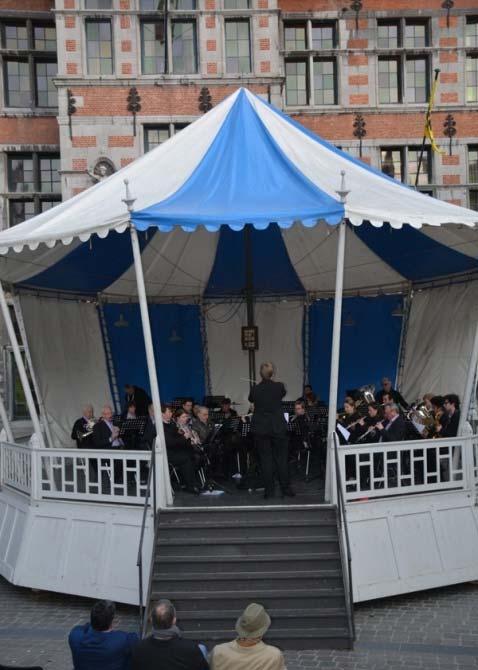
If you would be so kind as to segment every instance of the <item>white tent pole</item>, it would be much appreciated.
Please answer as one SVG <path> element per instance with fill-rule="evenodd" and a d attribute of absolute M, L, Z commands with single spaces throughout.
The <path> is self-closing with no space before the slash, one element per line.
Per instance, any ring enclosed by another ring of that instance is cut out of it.
<path fill-rule="evenodd" d="M 156 475 L 155 479 L 157 504 L 161 508 L 171 505 L 173 501 L 169 472 L 165 439 L 162 420 L 160 395 L 159 390 L 149 314 L 139 241 L 136 229 L 130 222 L 130 231 L 139 301 L 148 372 L 157 434 L 154 447 L 155 451 L 155 461 Z M 125 180 L 126 194 L 124 201 L 130 213 L 132 212 L 134 201 L 129 192 L 128 180 Z"/>
<path fill-rule="evenodd" d="M 339 225 L 336 270 L 336 278 L 334 304 L 334 311 L 331 360 L 328 415 L 326 476 L 325 489 L 325 502 L 335 503 L 337 498 L 334 447 L 333 435 L 335 431 L 336 423 L 340 350 L 341 326 L 343 294 L 344 265 L 345 257 L 346 223 L 343 219 Z M 341 171 L 341 187 L 337 192 L 340 197 L 341 203 L 345 204 L 348 193 L 345 187 L 345 172 Z"/>
<path fill-rule="evenodd" d="M 458 435 L 463 435 L 464 425 L 468 417 L 472 395 L 475 389 L 475 382 L 477 374 L 478 360 L 478 320 L 477 320 L 473 345 L 468 368 L 465 389 L 462 401 L 459 425 L 458 431 Z"/>
<path fill-rule="evenodd" d="M 6 433 L 8 442 L 13 443 L 14 439 L 10 421 L 1 394 L 0 395 L 0 418 Z"/>
<path fill-rule="evenodd" d="M 34 431 L 37 435 L 41 447 L 45 449 L 45 444 L 40 422 L 39 416 L 36 409 L 25 367 L 11 316 L 6 299 L 2 282 L 0 282 L 0 308 L 4 318 L 12 348 L 17 368 L 23 388 L 27 405 L 32 421 Z"/>

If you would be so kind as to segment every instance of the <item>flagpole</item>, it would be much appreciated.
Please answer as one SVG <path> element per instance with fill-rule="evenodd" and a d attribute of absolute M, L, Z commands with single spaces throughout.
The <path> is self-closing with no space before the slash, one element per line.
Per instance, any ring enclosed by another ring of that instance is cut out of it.
<path fill-rule="evenodd" d="M 423 159 L 423 155 L 425 150 L 427 135 L 427 130 L 432 107 L 434 98 L 435 90 L 440 72 L 440 69 L 436 68 L 434 71 L 435 75 L 434 81 L 432 86 L 426 115 L 425 131 L 424 132 L 419 158 L 415 182 L 415 188 L 419 187 L 418 186 L 420 173 Z"/>

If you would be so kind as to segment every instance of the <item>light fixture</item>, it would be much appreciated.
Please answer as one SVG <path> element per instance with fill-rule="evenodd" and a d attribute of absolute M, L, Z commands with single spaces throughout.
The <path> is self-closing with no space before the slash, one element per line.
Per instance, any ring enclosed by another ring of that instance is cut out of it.
<path fill-rule="evenodd" d="M 353 327 L 357 324 L 356 323 L 351 314 L 349 313 L 345 319 L 344 320 L 344 326 L 349 327 Z"/>
<path fill-rule="evenodd" d="M 125 328 L 129 327 L 129 321 L 127 321 L 122 313 L 120 313 L 120 316 L 118 320 L 114 322 L 114 326 L 118 328 Z"/>
<path fill-rule="evenodd" d="M 182 342 L 182 337 L 177 333 L 176 329 L 172 329 L 171 332 L 170 336 L 168 339 L 169 342 L 173 343 L 177 343 Z"/>

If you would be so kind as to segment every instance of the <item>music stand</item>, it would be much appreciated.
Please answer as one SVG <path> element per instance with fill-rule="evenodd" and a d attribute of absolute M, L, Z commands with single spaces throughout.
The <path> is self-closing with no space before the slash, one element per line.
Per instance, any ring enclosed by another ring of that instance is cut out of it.
<path fill-rule="evenodd" d="M 124 419 L 119 422 L 120 423 L 119 428 L 120 428 L 119 437 L 123 439 L 124 442 L 128 442 L 131 440 L 134 445 L 132 450 L 136 449 L 136 439 L 142 437 L 145 431 L 147 419 L 145 416 L 133 419 Z"/>
<path fill-rule="evenodd" d="M 209 409 L 213 409 L 221 407 L 222 402 L 225 400 L 226 396 L 222 395 L 208 395 L 203 397 L 203 405 Z"/>

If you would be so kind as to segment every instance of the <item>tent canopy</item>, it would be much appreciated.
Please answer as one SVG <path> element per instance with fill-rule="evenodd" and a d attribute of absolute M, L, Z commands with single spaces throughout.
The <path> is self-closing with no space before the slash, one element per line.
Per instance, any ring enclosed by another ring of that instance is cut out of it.
<path fill-rule="evenodd" d="M 424 195 L 396 181 L 325 142 L 247 90 L 241 88 L 208 113 L 163 144 L 85 192 L 32 219 L 0 233 L 0 279 L 37 289 L 65 290 L 89 295 L 100 292 L 133 297 L 136 293 L 129 236 L 123 236 L 130 219 L 124 202 L 126 178 L 135 201 L 131 221 L 142 235 L 143 261 L 149 297 L 214 296 L 239 293 L 243 290 L 244 247 L 242 230 L 247 223 L 254 227 L 254 274 L 257 293 L 292 294 L 309 291 L 326 294 L 333 292 L 335 273 L 336 226 L 345 216 L 354 232 L 347 237 L 345 289 L 359 291 L 374 287 L 402 287 L 407 282 L 472 271 L 478 267 L 478 213 Z M 348 195 L 344 206 L 338 195 L 343 171 Z"/>

